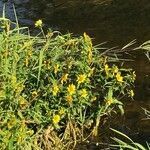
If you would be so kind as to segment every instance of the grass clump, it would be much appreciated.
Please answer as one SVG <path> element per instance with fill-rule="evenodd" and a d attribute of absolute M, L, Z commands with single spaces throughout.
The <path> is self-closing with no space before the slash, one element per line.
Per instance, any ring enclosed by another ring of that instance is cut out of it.
<path fill-rule="evenodd" d="M 123 114 L 123 104 L 120 100 L 122 97 L 127 95 L 131 97 L 133 96 L 132 85 L 135 79 L 135 73 L 130 69 L 124 69 L 124 68 L 109 64 L 110 57 L 103 55 L 103 49 L 93 47 L 91 39 L 85 32 L 83 36 L 75 37 L 70 34 L 62 35 L 57 32 L 48 31 L 47 36 L 43 33 L 41 21 L 36 26 L 40 28 L 43 36 L 30 36 L 27 28 L 19 28 L 16 24 L 5 18 L 0 18 L 1 25 L 0 40 L 0 112 L 1 116 L 0 121 L 0 145 L 1 149 L 16 150 L 24 150 L 56 149 L 64 149 L 77 142 L 85 139 L 85 130 L 88 130 L 90 135 L 97 135 L 97 130 L 99 126 L 102 116 L 120 110 Z"/>
<path fill-rule="evenodd" d="M 114 137 L 112 138 L 115 142 L 116 143 L 118 144 L 113 144 L 111 145 L 113 149 L 115 146 L 115 148 L 119 148 L 121 150 L 127 149 L 130 150 L 150 150 L 150 143 L 146 142 L 146 146 L 144 146 L 139 143 L 135 142 L 125 134 L 121 132 L 114 129 L 110 129 L 114 132 L 118 134 L 116 135 L 119 135 L 123 138 L 125 139 L 123 140 L 119 138 Z"/>

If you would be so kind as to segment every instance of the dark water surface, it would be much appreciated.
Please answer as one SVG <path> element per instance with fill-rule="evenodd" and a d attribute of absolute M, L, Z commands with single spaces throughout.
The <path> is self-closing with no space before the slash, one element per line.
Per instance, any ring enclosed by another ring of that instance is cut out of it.
<path fill-rule="evenodd" d="M 74 0 L 53 0 L 57 3 L 55 5 L 50 2 L 51 0 L 8 0 L 7 5 L 7 13 L 10 18 L 14 18 L 12 4 L 15 3 L 16 8 L 20 23 L 27 25 L 34 25 L 34 21 L 40 18 L 43 20 L 47 27 L 60 30 L 60 31 L 67 32 L 67 31 L 72 32 L 75 34 L 81 34 L 85 31 L 91 35 L 91 37 L 95 38 L 95 43 L 100 43 L 108 40 L 110 46 L 121 46 L 126 44 L 132 40 L 137 38 L 137 42 L 140 43 L 150 39 L 150 0 L 113 0 L 111 3 L 111 0 L 107 0 L 108 3 L 99 4 L 98 2 L 89 3 L 94 0 L 76 0 L 75 2 L 71 2 Z M 0 5 L 1 11 L 3 2 L 1 0 Z M 95 0 L 96 1 L 102 1 L 100 0 Z"/>
<path fill-rule="evenodd" d="M 15 4 L 16 10 L 18 15 L 19 21 L 22 25 L 27 25 L 32 28 L 34 25 L 34 21 L 41 18 L 44 22 L 46 27 L 49 27 L 55 30 L 58 30 L 64 33 L 69 32 L 79 35 L 83 34 L 83 32 L 87 32 L 90 36 L 94 38 L 93 41 L 95 43 L 99 43 L 103 42 L 108 41 L 107 46 L 111 47 L 116 46 L 122 47 L 134 39 L 138 40 L 136 45 L 139 45 L 148 40 L 150 40 L 150 0 L 108 0 L 108 2 L 102 3 L 98 0 L 79 0 L 75 1 L 67 0 L 54 0 L 54 2 L 49 0 L 9 0 L 6 4 L 7 16 L 12 19 L 14 19 L 14 16 L 12 4 Z M 150 120 L 144 120 L 144 116 L 143 111 L 140 107 L 146 108 L 150 110 L 150 63 L 142 53 L 137 54 L 132 57 L 135 61 L 126 63 L 124 64 L 128 67 L 131 67 L 135 70 L 137 75 L 137 79 L 135 87 L 135 100 L 131 101 L 126 104 L 126 109 L 124 118 L 116 120 L 116 128 L 126 133 L 138 141 L 150 141 Z M 0 2 L 0 10 L 2 13 L 2 8 L 3 4 L 2 0 Z"/>

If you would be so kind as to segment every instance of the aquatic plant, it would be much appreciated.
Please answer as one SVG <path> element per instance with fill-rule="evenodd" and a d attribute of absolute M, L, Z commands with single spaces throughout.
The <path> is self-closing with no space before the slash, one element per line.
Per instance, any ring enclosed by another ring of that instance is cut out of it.
<path fill-rule="evenodd" d="M 131 93 L 133 84 L 135 79 L 135 73 L 130 69 L 126 69 L 120 66 L 110 64 L 109 61 L 113 58 L 106 56 L 102 48 L 93 46 L 91 38 L 86 33 L 82 36 L 76 37 L 71 34 L 67 34 L 63 35 L 59 32 L 48 30 L 46 35 L 42 29 L 42 21 L 38 21 L 35 25 L 42 31 L 36 36 L 31 36 L 27 27 L 19 27 L 19 24 L 12 22 L 4 16 L 0 19 L 0 102 L 0 112 L 1 116 L 0 121 L 0 145 L 1 149 L 6 149 L 11 150 L 15 149 L 19 150 L 44 149 L 66 149 L 66 147 L 72 147 L 76 142 L 85 140 L 87 136 L 97 135 L 98 128 L 101 123 L 101 117 L 104 115 L 110 114 L 119 110 L 123 113 L 123 104 L 120 99 L 124 96 L 132 97 Z"/>
<path fill-rule="evenodd" d="M 111 128 L 112 131 L 116 133 L 116 134 L 122 136 L 119 138 L 113 137 L 112 139 L 118 144 L 114 145 L 116 144 L 112 144 L 111 147 L 115 148 L 114 147 L 121 149 L 120 150 L 128 149 L 129 150 L 150 150 L 150 143 L 148 143 L 146 142 L 147 147 L 146 145 L 146 147 L 142 145 L 139 143 L 135 142 L 125 134 L 121 132 Z M 121 140 L 121 138 L 124 138 L 124 140 Z"/>
<path fill-rule="evenodd" d="M 144 108 L 143 109 L 146 116 L 146 119 L 150 119 L 150 111 Z"/>

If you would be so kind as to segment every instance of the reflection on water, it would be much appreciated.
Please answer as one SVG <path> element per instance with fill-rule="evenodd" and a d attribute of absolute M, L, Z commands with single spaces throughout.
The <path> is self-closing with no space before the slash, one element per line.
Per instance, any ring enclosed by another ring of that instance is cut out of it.
<path fill-rule="evenodd" d="M 68 3 L 62 0 L 59 1 L 55 0 L 56 6 L 52 3 L 45 0 L 42 1 L 38 0 L 16 0 L 12 1 L 8 1 L 6 6 L 7 14 L 9 18 L 14 19 L 12 3 L 15 2 L 17 13 L 19 18 L 19 22 L 24 25 L 32 26 L 34 25 L 34 21 L 40 18 L 44 20 L 46 27 L 50 27 L 64 32 L 72 32 L 75 34 L 83 34 L 84 31 L 91 35 L 91 37 L 94 37 L 94 43 L 100 43 L 108 40 L 108 46 L 117 46 L 121 47 L 129 42 L 134 39 L 137 39 L 137 43 L 140 44 L 145 41 L 150 39 L 150 0 L 117 0 L 109 1 L 109 3 L 97 4 L 90 3 L 90 1 L 83 1 L 79 0 L 80 3 L 74 4 L 72 0 L 68 0 Z M 132 101 L 126 105 L 126 111 L 125 116 L 121 124 L 122 131 L 126 130 L 126 132 L 138 137 L 144 140 L 150 136 L 150 121 L 142 120 L 143 114 L 141 107 L 150 109 L 150 63 L 143 54 L 140 54 L 135 57 L 133 62 L 127 63 L 124 65 L 131 67 L 135 70 L 137 75 L 137 79 L 135 89 L 136 90 L 135 101 Z M 1 12 L 3 3 L 0 0 L 0 6 Z M 134 131 L 134 135 L 133 133 L 129 131 Z"/>

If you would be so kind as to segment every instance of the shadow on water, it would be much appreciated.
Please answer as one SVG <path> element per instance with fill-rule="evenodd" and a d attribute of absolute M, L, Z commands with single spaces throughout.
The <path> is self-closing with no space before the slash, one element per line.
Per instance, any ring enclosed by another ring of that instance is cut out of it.
<path fill-rule="evenodd" d="M 102 2 L 103 0 L 92 1 L 88 0 L 79 0 L 75 1 L 69 0 L 57 0 L 53 1 L 53 3 L 47 0 L 23 0 L 10 0 L 6 3 L 7 9 L 7 14 L 9 18 L 14 19 L 12 4 L 15 3 L 16 8 L 19 19 L 19 22 L 23 25 L 34 26 L 34 21 L 38 19 L 43 19 L 46 27 L 50 27 L 55 30 L 59 30 L 63 32 L 72 32 L 77 35 L 83 34 L 83 32 L 87 32 L 93 39 L 94 43 L 100 43 L 108 40 L 109 47 L 113 46 L 117 46 L 121 47 L 134 39 L 137 39 L 137 45 L 138 45 L 150 39 L 150 0 L 107 0 L 107 2 Z M 127 103 L 125 107 L 125 116 L 122 118 L 113 120 L 113 126 L 132 137 L 138 141 L 150 141 L 150 120 L 144 120 L 144 116 L 143 111 L 141 107 L 145 108 L 150 109 L 150 63 L 142 53 L 137 54 L 139 55 L 133 55 L 134 61 L 125 63 L 126 67 L 131 67 L 135 70 L 137 75 L 137 79 L 135 87 L 135 100 Z M 0 1 L 0 10 L 2 10 L 3 1 Z"/>

